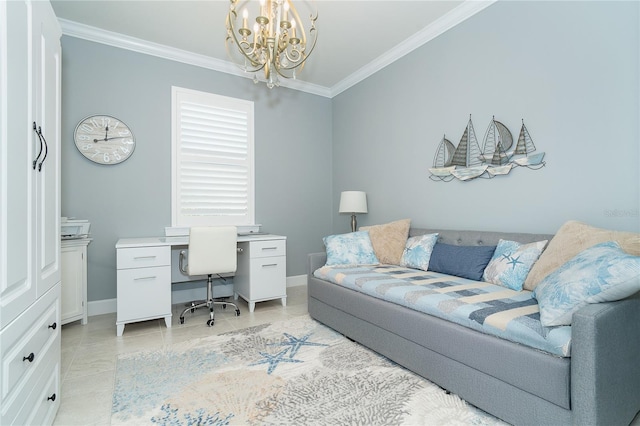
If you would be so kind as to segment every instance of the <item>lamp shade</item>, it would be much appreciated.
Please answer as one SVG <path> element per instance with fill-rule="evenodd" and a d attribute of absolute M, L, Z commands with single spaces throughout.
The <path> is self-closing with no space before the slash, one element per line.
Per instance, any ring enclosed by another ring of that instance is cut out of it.
<path fill-rule="evenodd" d="M 367 206 L 366 193 L 362 191 L 343 191 L 341 194 L 340 204 L 339 209 L 339 213 L 368 213 Z"/>

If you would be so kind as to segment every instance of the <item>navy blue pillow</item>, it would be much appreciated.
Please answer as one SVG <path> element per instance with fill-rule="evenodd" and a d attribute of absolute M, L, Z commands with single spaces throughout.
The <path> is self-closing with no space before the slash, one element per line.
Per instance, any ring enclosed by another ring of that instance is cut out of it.
<path fill-rule="evenodd" d="M 461 246 L 436 243 L 433 249 L 429 263 L 428 270 L 470 279 L 478 281 L 482 281 L 483 274 L 484 270 L 491 259 L 497 246 Z"/>

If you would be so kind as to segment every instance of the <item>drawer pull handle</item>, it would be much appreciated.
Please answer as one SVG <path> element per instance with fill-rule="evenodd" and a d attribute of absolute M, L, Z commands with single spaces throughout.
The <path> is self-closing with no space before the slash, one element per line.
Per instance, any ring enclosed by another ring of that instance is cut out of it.
<path fill-rule="evenodd" d="M 264 267 L 274 267 L 278 265 L 277 263 L 271 263 L 273 264 L 269 264 L 261 265 Z"/>
<path fill-rule="evenodd" d="M 155 279 L 158 277 L 156 276 L 146 276 L 148 277 L 144 277 L 134 278 L 134 281 L 141 280 L 150 280 Z"/>
<path fill-rule="evenodd" d="M 47 400 L 51 400 L 53 403 L 56 399 L 56 394 L 54 393 L 49 397 L 47 397 Z"/>
<path fill-rule="evenodd" d="M 23 362 L 28 360 L 30 363 L 33 362 L 35 356 L 33 352 L 26 357 L 23 357 Z"/>
<path fill-rule="evenodd" d="M 151 256 L 140 256 L 134 257 L 135 260 L 142 259 L 154 259 L 158 256 L 153 255 Z"/>
<path fill-rule="evenodd" d="M 50 329 L 56 330 L 57 326 L 57 324 L 55 321 L 54 323 L 48 326 L 48 328 L 52 328 Z"/>
<path fill-rule="evenodd" d="M 263 251 L 268 250 L 275 250 L 278 248 L 276 247 L 263 247 L 262 249 Z"/>

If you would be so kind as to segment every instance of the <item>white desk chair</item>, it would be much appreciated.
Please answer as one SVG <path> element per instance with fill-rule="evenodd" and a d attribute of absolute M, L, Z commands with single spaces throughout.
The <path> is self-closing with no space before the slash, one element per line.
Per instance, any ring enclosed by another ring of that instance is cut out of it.
<path fill-rule="evenodd" d="M 190 227 L 188 264 L 183 266 L 184 251 L 180 253 L 180 269 L 189 276 L 200 275 L 207 275 L 207 299 L 203 301 L 194 301 L 180 314 L 180 324 L 184 324 L 184 314 L 190 311 L 194 312 L 197 308 L 208 307 L 210 311 L 210 318 L 207 322 L 208 326 L 214 326 L 214 305 L 222 305 L 225 309 L 227 304 L 235 307 L 235 315 L 240 316 L 240 311 L 234 303 L 223 301 L 213 301 L 213 274 L 235 273 L 237 268 L 237 228 L 233 226 L 223 226 L 219 227 Z"/>

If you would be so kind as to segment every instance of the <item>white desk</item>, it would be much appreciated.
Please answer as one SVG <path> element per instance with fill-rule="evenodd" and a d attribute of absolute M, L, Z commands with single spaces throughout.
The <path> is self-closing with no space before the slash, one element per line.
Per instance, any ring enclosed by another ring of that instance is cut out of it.
<path fill-rule="evenodd" d="M 159 318 L 164 318 L 167 328 L 171 327 L 171 248 L 188 247 L 188 236 L 174 237 L 122 238 L 116 243 L 117 259 L 117 336 L 123 335 L 125 324 Z M 277 299 L 281 299 L 282 306 L 286 306 L 286 237 L 269 234 L 262 235 L 238 235 L 238 266 L 234 279 L 234 299 L 241 297 L 248 302 L 250 312 L 254 311 L 256 302 Z"/>

